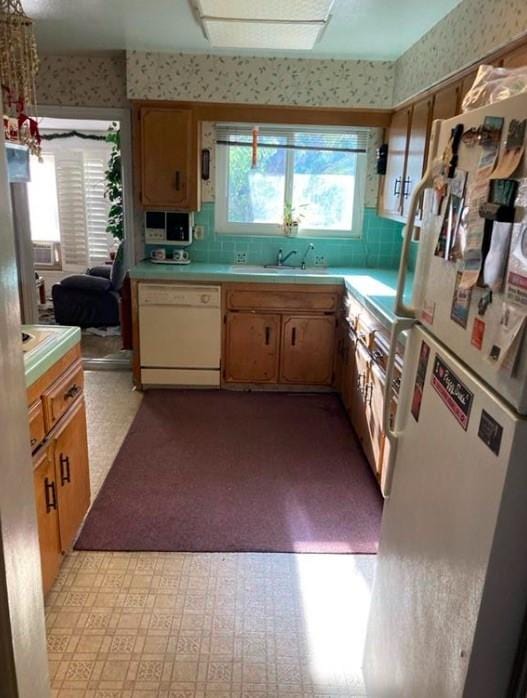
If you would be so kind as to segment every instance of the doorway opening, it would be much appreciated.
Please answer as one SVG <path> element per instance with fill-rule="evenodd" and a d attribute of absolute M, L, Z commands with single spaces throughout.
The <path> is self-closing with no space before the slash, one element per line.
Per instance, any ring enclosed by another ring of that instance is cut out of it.
<path fill-rule="evenodd" d="M 131 361 L 131 318 L 128 270 L 133 260 L 132 217 L 127 196 L 132 180 L 129 111 L 112 109 L 90 110 L 50 106 L 39 120 L 42 142 L 41 157 L 30 155 L 28 178 L 10 184 L 15 224 L 21 312 L 25 326 L 56 324 L 81 327 L 82 336 L 81 349 L 85 369 L 129 369 Z"/>

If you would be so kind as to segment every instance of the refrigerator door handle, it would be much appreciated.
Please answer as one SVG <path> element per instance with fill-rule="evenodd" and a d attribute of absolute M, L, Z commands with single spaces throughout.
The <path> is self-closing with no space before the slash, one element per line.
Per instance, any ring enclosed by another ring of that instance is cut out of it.
<path fill-rule="evenodd" d="M 392 425 L 391 420 L 391 404 L 393 389 L 393 378 L 397 348 L 397 341 L 400 334 L 409 329 L 416 323 L 416 320 L 409 318 L 398 318 L 393 325 L 391 334 L 390 349 L 387 362 L 385 383 L 383 401 L 383 431 L 389 443 L 390 447 L 388 458 L 384 465 L 384 474 L 382 479 L 381 488 L 382 494 L 384 498 L 389 498 L 393 479 L 394 467 L 399 433 L 395 427 L 400 423 L 400 418 L 396 420 L 396 424 Z"/>
<path fill-rule="evenodd" d="M 405 318 L 416 318 L 416 308 L 404 302 L 404 296 L 409 257 L 417 213 L 421 195 L 424 190 L 432 185 L 434 179 L 444 166 L 441 158 L 436 158 L 438 136 L 442 120 L 435 120 L 432 125 L 430 153 L 427 168 L 422 178 L 414 189 L 410 201 L 407 220 L 402 234 L 403 238 L 394 309 L 396 315 Z"/>

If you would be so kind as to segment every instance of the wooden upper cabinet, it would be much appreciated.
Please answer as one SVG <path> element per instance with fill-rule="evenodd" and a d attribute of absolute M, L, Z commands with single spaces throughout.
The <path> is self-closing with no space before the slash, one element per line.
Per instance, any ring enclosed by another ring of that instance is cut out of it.
<path fill-rule="evenodd" d="M 278 375 L 280 328 L 280 315 L 245 312 L 227 313 L 225 326 L 224 377 L 225 382 L 244 383 L 276 383 Z"/>
<path fill-rule="evenodd" d="M 283 318 L 282 333 L 282 344 L 280 368 L 280 382 L 309 385 L 331 385 L 333 380 L 335 350 L 335 318 L 331 316 L 285 316 Z"/>
<path fill-rule="evenodd" d="M 34 461 L 33 477 L 41 562 L 44 594 L 49 591 L 58 572 L 61 563 L 62 557 L 59 533 L 59 524 L 57 502 L 57 487 L 51 446 L 47 446 L 40 450 Z"/>
<path fill-rule="evenodd" d="M 461 105 L 463 100 L 467 93 L 471 88 L 474 82 L 477 73 L 477 69 L 476 69 L 464 77 L 461 82 L 460 95 L 460 113 L 461 111 Z"/>
<path fill-rule="evenodd" d="M 460 99 L 462 86 L 461 82 L 457 82 L 440 90 L 434 94 L 433 99 L 432 120 L 440 119 L 445 120 L 454 117 L 459 113 L 460 107 Z"/>
<path fill-rule="evenodd" d="M 138 160 L 139 198 L 142 206 L 147 207 L 194 211 L 199 208 L 198 152 L 199 148 L 199 124 L 194 120 L 192 109 L 149 106 L 141 106 L 137 110 L 136 156 Z"/>
<path fill-rule="evenodd" d="M 403 216 L 407 215 L 412 193 L 417 183 L 420 181 L 425 168 L 427 155 L 432 111 L 432 98 L 428 98 L 413 105 L 411 116 L 411 120 L 407 151 L 407 159 L 405 176 L 402 189 L 403 203 Z"/>
<path fill-rule="evenodd" d="M 90 490 L 85 407 L 83 400 L 69 414 L 54 436 L 54 448 L 55 474 L 59 520 L 60 538 L 62 551 L 66 551 L 73 541 L 90 503 Z"/>
<path fill-rule="evenodd" d="M 507 68 L 516 68 L 524 66 L 527 66 L 527 42 L 509 52 L 504 55 L 502 65 Z"/>
<path fill-rule="evenodd" d="M 387 215 L 398 216 L 402 215 L 402 198 L 403 182 L 405 174 L 407 139 L 411 109 L 407 108 L 394 112 L 389 130 L 387 167 L 383 185 L 380 212 Z"/>

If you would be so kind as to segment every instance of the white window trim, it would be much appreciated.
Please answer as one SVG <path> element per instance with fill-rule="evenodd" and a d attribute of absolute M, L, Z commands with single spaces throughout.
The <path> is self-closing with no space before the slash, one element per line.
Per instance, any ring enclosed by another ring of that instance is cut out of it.
<path fill-rule="evenodd" d="M 280 224 L 258 223 L 235 223 L 227 220 L 228 204 L 228 183 L 229 179 L 228 158 L 228 146 L 215 146 L 216 170 L 215 232 L 219 234 L 265 237 L 274 236 L 287 237 L 283 228 Z M 304 228 L 300 225 L 297 237 L 305 238 L 334 239 L 360 239 L 362 235 L 366 183 L 367 153 L 357 153 L 356 181 L 355 188 L 351 230 L 325 230 Z M 287 189 L 292 187 L 292 177 L 288 177 L 286 172 L 286 187 L 285 200 L 291 200 L 291 192 Z M 287 150 L 286 157 L 290 160 L 293 151 Z"/>

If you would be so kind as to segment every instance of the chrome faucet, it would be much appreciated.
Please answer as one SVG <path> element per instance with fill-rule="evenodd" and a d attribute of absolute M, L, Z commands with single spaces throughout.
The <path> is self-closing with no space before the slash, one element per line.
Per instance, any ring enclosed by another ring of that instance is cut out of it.
<path fill-rule="evenodd" d="M 310 243 L 309 243 L 305 251 L 301 261 L 300 268 L 305 271 L 306 265 L 306 260 L 307 256 L 310 251 L 315 249 L 315 248 L 314 244 Z"/>
<path fill-rule="evenodd" d="M 284 256 L 283 255 L 283 250 L 279 249 L 277 256 L 277 265 L 278 267 L 285 266 L 286 261 L 293 255 L 297 254 L 297 251 L 295 250 L 290 251 L 289 253 Z"/>

